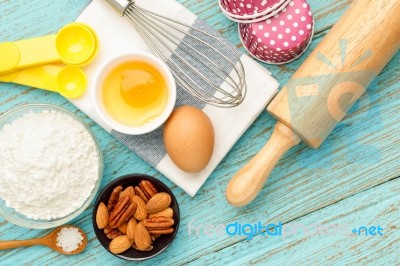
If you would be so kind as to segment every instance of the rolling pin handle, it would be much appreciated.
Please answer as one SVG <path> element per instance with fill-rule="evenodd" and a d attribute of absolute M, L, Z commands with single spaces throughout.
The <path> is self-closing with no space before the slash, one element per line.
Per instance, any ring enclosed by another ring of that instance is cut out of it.
<path fill-rule="evenodd" d="M 260 152 L 249 161 L 229 182 L 226 192 L 226 197 L 229 203 L 234 206 L 239 207 L 245 206 L 255 198 L 262 188 L 268 177 L 281 157 L 291 148 L 299 144 L 301 140 L 301 138 L 282 122 L 277 122 L 277 123 L 270 139 Z"/>

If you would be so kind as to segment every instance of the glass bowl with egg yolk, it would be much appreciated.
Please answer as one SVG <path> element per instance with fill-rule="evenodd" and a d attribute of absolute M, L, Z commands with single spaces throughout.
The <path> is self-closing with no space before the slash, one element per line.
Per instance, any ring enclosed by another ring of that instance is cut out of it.
<path fill-rule="evenodd" d="M 122 133 L 131 134 L 139 134 L 146 133 L 159 127 L 168 117 L 174 107 L 176 95 L 175 86 L 172 76 L 165 64 L 158 59 L 150 55 L 144 54 L 144 58 L 139 56 L 121 57 L 106 65 L 101 74 L 101 81 L 97 86 L 97 96 L 95 101 L 100 102 L 99 108 L 99 112 L 105 121 L 109 124 L 111 128 Z"/>

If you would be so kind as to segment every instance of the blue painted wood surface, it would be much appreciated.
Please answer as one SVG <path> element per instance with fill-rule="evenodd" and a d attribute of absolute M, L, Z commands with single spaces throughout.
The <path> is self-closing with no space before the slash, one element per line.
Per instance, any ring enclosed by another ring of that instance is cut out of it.
<path fill-rule="evenodd" d="M 56 94 L 12 84 L 0 84 L 0 113 L 25 103 L 48 103 L 58 105 L 73 111 L 89 124 L 99 141 L 104 155 L 105 168 L 101 188 L 118 176 L 134 172 L 146 173 L 157 177 L 170 186 L 177 197 L 181 210 L 181 227 L 176 239 L 166 252 L 141 264 L 180 265 L 189 263 L 194 265 L 215 264 L 261 264 L 265 265 L 326 264 L 400 265 L 400 106 L 400 54 L 398 53 L 387 66 L 320 149 L 312 150 L 303 144 L 291 150 L 279 163 L 259 197 L 246 208 L 236 209 L 227 204 L 223 193 L 228 181 L 239 168 L 262 147 L 269 137 L 275 122 L 265 111 L 239 141 L 212 175 L 195 198 L 191 198 L 109 135 L 62 97 Z M 91 1 L 85 0 L 40 1 L 36 0 L 0 0 L 0 42 L 17 40 L 56 32 L 61 26 L 74 20 Z M 251 240 L 246 240 L 246 236 L 206 235 L 200 226 L 236 223 L 281 223 L 287 226 L 293 224 L 348 224 L 349 229 L 362 226 L 381 226 L 384 230 L 384 236 L 358 236 L 354 234 L 325 236 L 306 236 L 302 233 L 286 237 L 277 237 L 257 235 Z M 105 251 L 95 237 L 91 223 L 91 206 L 85 212 L 72 222 L 85 230 L 89 238 L 88 249 L 82 254 L 71 257 L 60 255 L 44 247 L 37 247 L 0 251 L 0 265 L 22 264 L 81 265 L 104 263 L 115 265 L 127 264 Z M 286 83 L 310 52 L 321 40 L 350 4 L 352 0 L 310 0 L 316 23 L 316 33 L 310 49 L 298 60 L 284 66 L 266 66 L 282 84 Z M 237 35 L 236 24 L 226 19 L 220 11 L 216 0 L 178 0 L 218 30 L 228 39 L 242 49 Z M 0 218 L 0 240 L 33 238 L 44 235 L 47 231 L 25 229 L 13 225 Z M 192 231 L 187 231 L 190 223 Z M 199 228 L 198 236 L 195 228 Z"/>

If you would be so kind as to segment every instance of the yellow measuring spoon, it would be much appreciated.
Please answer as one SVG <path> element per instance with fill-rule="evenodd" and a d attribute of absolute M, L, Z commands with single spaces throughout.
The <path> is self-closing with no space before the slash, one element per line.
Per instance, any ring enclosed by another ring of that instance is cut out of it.
<path fill-rule="evenodd" d="M 87 79 L 85 74 L 80 68 L 72 66 L 65 66 L 65 67 L 54 65 L 43 65 L 41 66 L 31 67 L 0 76 L 0 81 L 5 82 L 10 82 L 51 91 L 59 92 L 63 96 L 67 98 L 78 98 L 86 91 L 87 85 Z"/>
<path fill-rule="evenodd" d="M 85 24 L 79 23 L 71 23 L 62 28 L 57 34 L 13 42 L 0 43 L 0 74 L 11 72 L 23 68 L 60 61 L 68 65 L 77 66 L 82 66 L 91 62 L 97 54 L 98 48 L 98 39 L 95 31 Z"/>

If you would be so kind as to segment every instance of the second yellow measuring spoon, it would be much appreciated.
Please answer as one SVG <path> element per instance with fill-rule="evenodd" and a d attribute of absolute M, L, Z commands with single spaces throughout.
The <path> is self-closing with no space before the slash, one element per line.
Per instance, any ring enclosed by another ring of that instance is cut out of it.
<path fill-rule="evenodd" d="M 90 63 L 96 55 L 98 50 L 98 39 L 95 31 L 85 24 L 75 22 L 64 26 L 57 34 L 13 42 L 0 43 L 0 74 L 11 72 L 23 68 L 55 62 L 61 61 L 67 65 L 82 66 Z"/>
<path fill-rule="evenodd" d="M 58 92 L 63 96 L 67 98 L 78 98 L 86 91 L 87 85 L 87 79 L 83 70 L 77 67 L 69 66 L 64 67 L 55 65 L 44 65 L 24 69 L 0 76 L 0 81 L 5 82 L 11 82 L 42 89 Z"/>

